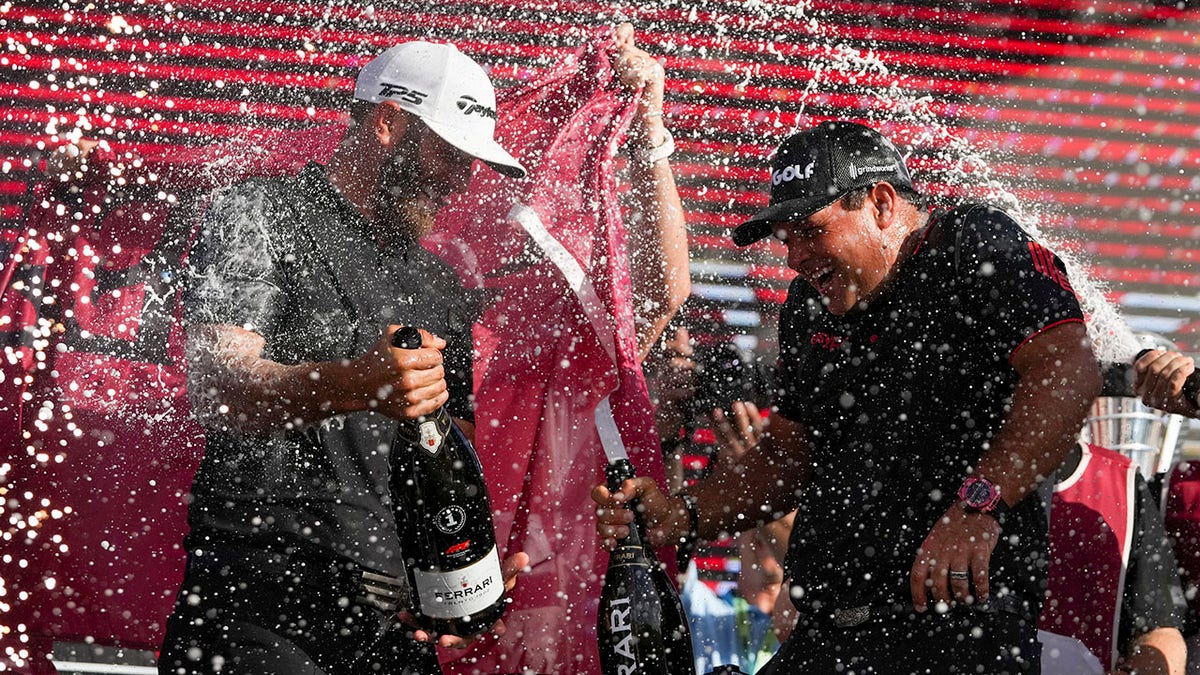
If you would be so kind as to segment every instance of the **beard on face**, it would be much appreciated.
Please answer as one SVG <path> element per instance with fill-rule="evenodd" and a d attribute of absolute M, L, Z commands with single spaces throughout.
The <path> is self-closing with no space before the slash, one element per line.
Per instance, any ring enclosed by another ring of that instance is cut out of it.
<path fill-rule="evenodd" d="M 376 219 L 378 224 L 388 231 L 407 236 L 415 239 L 427 233 L 433 228 L 438 207 L 422 194 L 423 183 L 418 151 L 420 129 L 418 125 L 410 125 L 391 157 L 381 165 L 378 177 Z"/>

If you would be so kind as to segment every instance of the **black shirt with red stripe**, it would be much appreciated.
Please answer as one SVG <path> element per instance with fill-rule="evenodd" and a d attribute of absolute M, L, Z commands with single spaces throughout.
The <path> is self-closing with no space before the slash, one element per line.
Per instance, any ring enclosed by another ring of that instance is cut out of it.
<path fill-rule="evenodd" d="M 1009 358 L 1036 334 L 1061 323 L 1083 321 L 1083 314 L 1060 259 L 1032 239 L 1007 213 L 984 205 L 968 205 L 932 215 L 915 252 L 901 263 L 885 292 L 866 306 L 839 317 L 826 311 L 816 290 L 799 277 L 793 282 L 780 319 L 780 368 L 776 403 L 780 414 L 806 426 L 811 447 L 812 479 L 803 491 L 785 567 L 792 579 L 794 601 L 801 612 L 821 613 L 865 605 L 910 604 L 909 576 L 919 546 L 956 497 L 956 492 L 1003 423 L 1019 376 Z M 1046 509 L 1036 492 L 1011 509 L 991 561 L 991 593 L 1015 594 L 1036 617 L 1045 585 L 1047 558 Z"/>

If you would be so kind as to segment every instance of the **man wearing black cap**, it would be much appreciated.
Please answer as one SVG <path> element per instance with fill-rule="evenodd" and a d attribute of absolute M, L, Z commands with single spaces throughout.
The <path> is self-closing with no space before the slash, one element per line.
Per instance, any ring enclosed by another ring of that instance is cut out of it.
<path fill-rule="evenodd" d="M 785 567 L 800 623 L 763 673 L 1034 673 L 1039 668 L 1036 622 L 1045 582 L 1047 523 L 1038 488 L 1070 448 L 1101 382 L 1078 303 L 1060 261 L 1002 212 L 979 204 L 926 213 L 898 150 L 875 130 L 848 122 L 826 122 L 785 139 L 771 164 L 770 205 L 734 231 L 734 242 L 744 246 L 773 235 L 786 242 L 789 266 L 798 273 L 781 314 L 777 410 L 764 441 L 733 466 L 669 499 L 639 479 L 612 496 L 601 485 L 593 495 L 602 506 L 598 531 L 606 539 L 620 537 L 631 517 L 624 500 L 639 495 L 656 543 L 747 529 L 798 508 Z"/>

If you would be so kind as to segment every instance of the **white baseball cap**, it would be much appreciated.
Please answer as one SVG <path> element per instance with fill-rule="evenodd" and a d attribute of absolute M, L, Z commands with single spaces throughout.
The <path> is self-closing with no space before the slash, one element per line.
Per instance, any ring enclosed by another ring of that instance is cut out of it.
<path fill-rule="evenodd" d="M 511 177 L 524 177 L 527 170 L 496 142 L 494 136 L 497 117 L 495 91 L 487 75 L 480 66 L 452 45 L 413 41 L 391 47 L 363 67 L 357 77 L 354 96 L 358 100 L 373 102 L 393 101 L 403 109 L 417 116 L 446 142 L 487 164 L 498 172 Z"/>

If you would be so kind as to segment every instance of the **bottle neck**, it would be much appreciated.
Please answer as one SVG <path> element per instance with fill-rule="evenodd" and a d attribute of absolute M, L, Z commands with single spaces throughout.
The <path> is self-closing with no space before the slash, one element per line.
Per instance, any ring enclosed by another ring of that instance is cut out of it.
<path fill-rule="evenodd" d="M 630 534 L 618 541 L 618 546 L 635 546 L 645 548 L 644 543 L 646 539 L 644 522 L 641 514 L 637 511 L 638 505 L 637 500 L 631 500 L 628 504 L 629 508 L 634 511 L 634 520 L 629 526 Z"/>
<path fill-rule="evenodd" d="M 389 461 L 393 463 L 408 460 L 407 452 L 419 449 L 424 452 L 417 455 L 428 458 L 444 456 L 442 450 L 446 443 L 455 443 L 452 439 L 451 419 L 443 406 L 430 414 L 415 419 L 398 421 L 392 445 L 406 448 L 406 450 L 391 453 Z"/>
<path fill-rule="evenodd" d="M 634 512 L 634 520 L 630 525 L 630 534 L 618 541 L 618 547 L 635 547 L 642 548 L 648 556 L 653 556 L 649 549 L 643 544 L 646 540 L 644 521 L 638 509 L 638 501 L 635 499 L 628 502 L 627 507 Z M 625 481 L 636 477 L 636 471 L 630 461 L 626 458 L 612 461 L 606 467 L 607 486 L 611 492 L 617 492 Z"/>
<path fill-rule="evenodd" d="M 448 428 L 451 420 L 444 406 L 439 408 L 427 415 L 423 415 L 415 419 L 402 421 L 402 424 L 407 424 L 411 426 L 418 426 L 423 423 L 428 421 L 432 421 L 436 423 L 440 429 L 444 429 Z"/>

